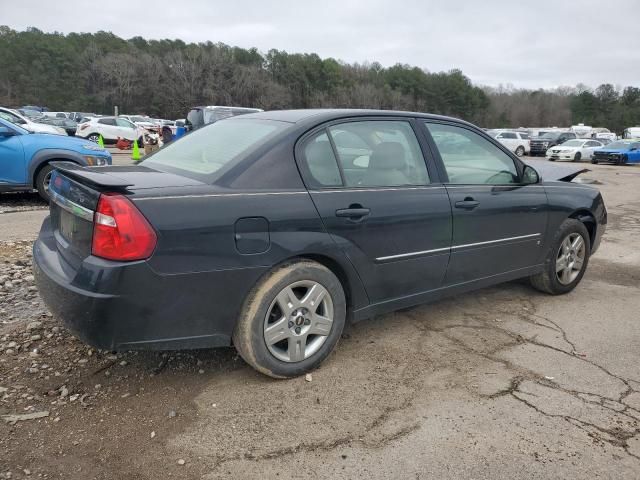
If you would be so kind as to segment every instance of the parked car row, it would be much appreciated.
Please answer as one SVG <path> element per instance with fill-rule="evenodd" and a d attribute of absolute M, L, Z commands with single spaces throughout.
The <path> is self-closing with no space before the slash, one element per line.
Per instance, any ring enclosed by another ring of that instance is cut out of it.
<path fill-rule="evenodd" d="M 24 126 L 11 120 L 7 120 L 0 111 L 0 192 L 31 190 L 35 188 L 43 199 L 49 200 L 50 196 L 49 185 L 53 168 L 51 163 L 55 161 L 68 161 L 81 166 L 103 166 L 111 164 L 111 154 L 94 143 L 64 135 L 55 135 L 27 130 Z"/>

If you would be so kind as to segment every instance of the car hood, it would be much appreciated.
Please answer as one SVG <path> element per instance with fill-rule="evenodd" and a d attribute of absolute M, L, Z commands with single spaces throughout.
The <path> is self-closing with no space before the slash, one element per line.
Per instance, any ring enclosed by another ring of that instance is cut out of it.
<path fill-rule="evenodd" d="M 107 150 L 95 150 L 99 147 L 97 144 L 87 140 L 76 137 L 66 136 L 44 133 L 32 133 L 25 136 L 25 142 L 38 145 L 42 148 L 72 150 L 87 155 L 108 155 Z"/>
<path fill-rule="evenodd" d="M 570 182 L 581 173 L 587 172 L 590 170 L 579 165 L 563 164 L 552 163 L 552 162 L 527 159 L 525 163 L 535 169 L 541 177 L 543 181 L 559 181 Z"/>
<path fill-rule="evenodd" d="M 569 146 L 557 145 L 551 148 L 554 150 L 573 151 L 575 151 L 580 149 L 583 147 Z"/>
<path fill-rule="evenodd" d="M 595 151 L 595 152 L 609 154 L 611 153 L 616 154 L 628 153 L 631 150 L 625 149 L 612 149 L 604 148 L 600 148 L 596 150 Z"/>

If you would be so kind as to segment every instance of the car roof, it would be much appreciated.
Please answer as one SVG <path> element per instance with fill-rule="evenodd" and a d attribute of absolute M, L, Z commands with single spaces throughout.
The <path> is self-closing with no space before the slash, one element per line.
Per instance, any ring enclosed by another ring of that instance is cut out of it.
<path fill-rule="evenodd" d="M 245 119 L 255 119 L 272 120 L 291 123 L 319 123 L 346 118 L 362 117 L 367 116 L 386 117 L 418 117 L 428 119 L 456 121 L 456 122 L 471 125 L 468 122 L 450 117 L 424 113 L 404 111 L 364 109 L 300 109 L 298 110 L 276 110 L 246 114 L 241 116 L 233 117 L 238 120 Z"/>

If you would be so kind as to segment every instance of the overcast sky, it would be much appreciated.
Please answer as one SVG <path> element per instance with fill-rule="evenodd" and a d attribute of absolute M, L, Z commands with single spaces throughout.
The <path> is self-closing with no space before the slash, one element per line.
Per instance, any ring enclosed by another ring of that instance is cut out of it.
<path fill-rule="evenodd" d="M 350 62 L 378 61 L 387 67 L 400 61 L 435 72 L 459 67 L 476 84 L 490 85 L 512 84 L 518 87 L 551 87 L 584 83 L 594 87 L 602 83 L 640 86 L 640 0 L 325 0 L 318 2 L 299 0 L 210 0 L 154 0 L 143 2 L 116 0 L 95 3 L 71 0 L 0 0 L 0 23 L 19 30 L 33 26 L 45 31 L 74 32 L 110 31 L 126 39 L 138 35 L 147 38 L 179 38 L 187 42 L 210 41 L 245 47 L 256 47 L 263 52 L 275 47 L 289 52 L 314 53 Z"/>

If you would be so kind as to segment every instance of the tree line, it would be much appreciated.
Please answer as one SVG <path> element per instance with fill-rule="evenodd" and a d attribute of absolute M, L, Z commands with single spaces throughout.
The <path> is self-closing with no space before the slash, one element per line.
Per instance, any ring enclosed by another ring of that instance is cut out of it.
<path fill-rule="evenodd" d="M 44 105 L 53 110 L 111 113 L 116 104 L 122 113 L 140 113 L 163 118 L 183 118 L 191 106 L 207 104 L 246 106 L 268 109 L 329 107 L 390 109 L 420 111 L 459 117 L 486 127 L 565 126 L 577 123 L 606 127 L 620 133 L 624 127 L 640 124 L 640 89 L 635 87 L 617 88 L 607 83 L 592 90 L 583 85 L 551 90 L 528 90 L 509 87 L 482 87 L 475 85 L 459 70 L 444 72 L 430 72 L 414 66 L 399 64 L 386 68 L 378 63 L 347 63 L 331 58 L 322 58 L 315 54 L 298 54 L 272 49 L 265 53 L 218 43 L 186 43 L 180 40 L 148 40 L 138 37 L 125 40 L 109 32 L 60 34 L 43 32 L 34 28 L 18 31 L 0 25 L 0 105 L 17 106 L 31 104 Z"/>

